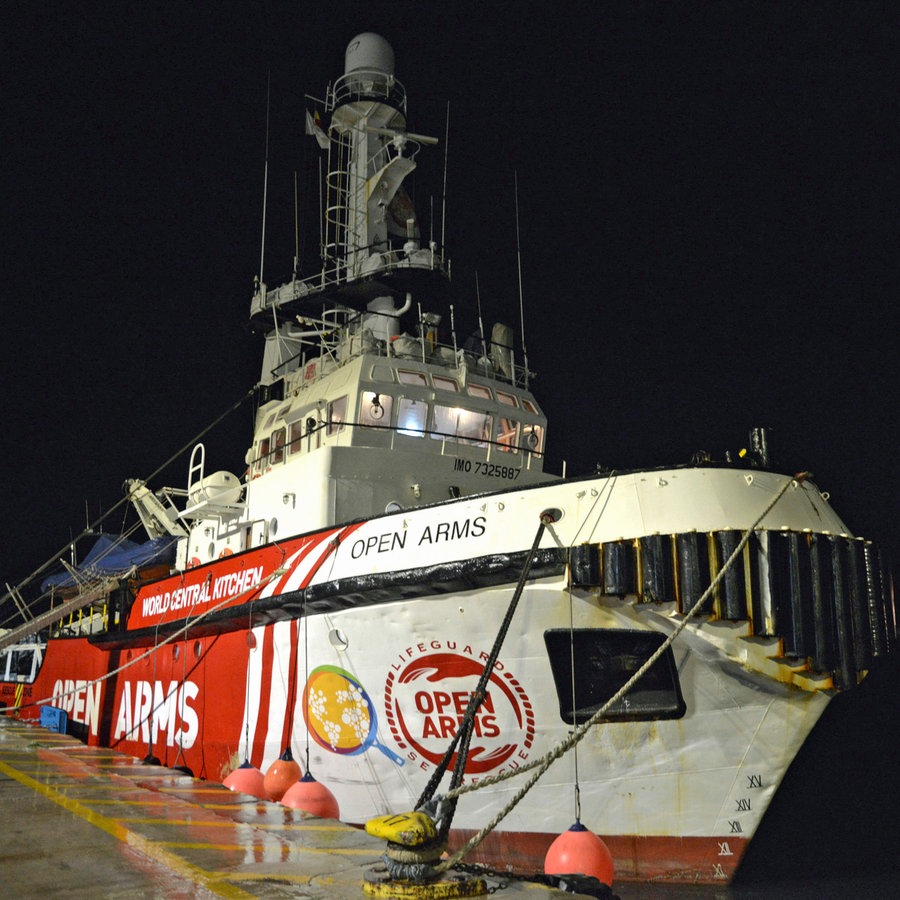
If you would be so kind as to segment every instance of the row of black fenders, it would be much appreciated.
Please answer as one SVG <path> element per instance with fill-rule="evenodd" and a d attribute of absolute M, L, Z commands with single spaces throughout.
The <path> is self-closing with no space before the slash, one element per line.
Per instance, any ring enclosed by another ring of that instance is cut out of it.
<path fill-rule="evenodd" d="M 852 537 L 809 532 L 757 530 L 701 608 L 701 617 L 750 622 L 750 636 L 781 639 L 784 658 L 807 661 L 811 670 L 831 674 L 842 687 L 854 686 L 875 660 L 891 652 L 896 644 L 897 627 L 892 585 L 880 551 L 871 541 Z M 704 533 L 652 534 L 636 538 L 572 547 L 570 557 L 572 585 L 600 590 L 605 596 L 632 597 L 643 603 L 674 603 L 677 613 L 686 613 L 698 600 L 741 541 L 742 533 L 734 529 Z"/>

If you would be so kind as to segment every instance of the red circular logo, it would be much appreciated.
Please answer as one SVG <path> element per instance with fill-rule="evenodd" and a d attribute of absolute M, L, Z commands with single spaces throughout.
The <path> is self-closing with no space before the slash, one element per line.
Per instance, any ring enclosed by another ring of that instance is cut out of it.
<path fill-rule="evenodd" d="M 443 649 L 442 641 L 432 641 L 429 645 L 417 644 L 423 654 L 394 667 L 387 677 L 385 687 L 385 719 L 394 739 L 410 760 L 419 758 L 438 765 L 461 722 L 471 695 L 483 670 L 483 659 Z M 482 774 L 506 765 L 515 767 L 528 759 L 535 732 L 535 720 L 532 704 L 518 681 L 498 662 L 490 676 L 484 701 L 477 712 L 465 771 L 468 776 Z M 426 652 L 432 648 L 440 652 Z"/>

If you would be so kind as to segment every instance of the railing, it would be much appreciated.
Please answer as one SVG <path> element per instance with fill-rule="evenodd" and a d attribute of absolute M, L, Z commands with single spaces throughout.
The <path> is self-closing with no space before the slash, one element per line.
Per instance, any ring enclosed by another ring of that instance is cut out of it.
<path fill-rule="evenodd" d="M 499 460 L 515 468 L 531 469 L 532 461 L 543 459 L 544 452 L 535 450 L 524 443 L 512 444 L 497 440 L 462 437 L 456 434 L 428 429 L 412 429 L 408 426 L 390 425 L 378 425 L 345 420 L 340 431 L 327 435 L 328 423 L 322 422 L 299 437 L 253 459 L 250 465 L 252 470 L 269 471 L 299 453 L 307 453 L 327 443 L 332 446 L 371 446 L 386 447 L 392 450 L 410 446 L 406 440 L 433 439 L 436 455 L 473 459 L 481 455 L 470 451 L 456 452 L 459 448 L 469 448 L 485 450 L 485 461 Z M 353 440 L 358 432 L 390 435 L 384 443 Z M 283 460 L 276 463 L 269 463 L 270 458 L 278 451 L 286 452 Z M 317 445 L 312 449 L 311 444 L 315 437 Z M 515 464 L 520 460 L 524 461 L 521 467 Z M 299 446 L 299 450 L 290 449 Z"/>
<path fill-rule="evenodd" d="M 123 572 L 119 575 L 105 577 L 90 585 L 85 587 L 77 594 L 54 609 L 49 610 L 38 615 L 25 624 L 13 629 L 0 637 L 0 650 L 12 645 L 23 639 L 39 632 L 44 628 L 64 622 L 64 617 L 88 606 L 97 601 L 105 602 L 111 590 L 118 586 L 120 578 L 127 573 Z"/>
<path fill-rule="evenodd" d="M 511 375 L 503 374 L 481 355 L 460 348 L 455 344 L 432 343 L 426 333 L 424 318 L 420 323 L 419 336 L 407 336 L 406 350 L 398 350 L 395 340 L 385 342 L 376 338 L 363 340 L 366 314 L 347 308 L 338 308 L 330 312 L 344 317 L 344 321 L 331 323 L 323 319 L 301 318 L 301 324 L 314 328 L 316 332 L 314 339 L 300 338 L 301 348 L 309 347 L 319 350 L 320 356 L 309 359 L 304 348 L 274 369 L 271 375 L 282 378 L 295 370 L 304 371 L 303 386 L 311 384 L 360 356 L 370 354 L 401 360 L 412 360 L 421 363 L 459 371 L 465 369 L 483 377 L 527 389 L 533 373 L 516 363 L 513 349 L 509 347 Z M 315 364 L 315 370 L 307 370 L 307 366 Z M 330 333 L 336 333 L 335 338 L 329 338 Z"/>
<path fill-rule="evenodd" d="M 357 69 L 340 77 L 329 91 L 325 108 L 330 111 L 341 105 L 360 100 L 383 100 L 405 113 L 406 109 L 406 94 L 404 86 L 392 75 L 376 69 Z"/>
<path fill-rule="evenodd" d="M 360 275 L 349 273 L 344 262 L 331 260 L 317 275 L 304 279 L 297 279 L 262 293 L 262 288 L 253 298 L 251 304 L 251 315 L 255 315 L 291 302 L 311 298 L 362 278 L 370 278 L 376 275 L 388 275 L 410 269 L 438 272 L 450 277 L 450 266 L 440 255 L 436 244 L 411 256 L 402 251 L 392 250 L 380 252 L 379 265 L 373 270 L 367 269 Z M 363 247 L 362 251 L 375 251 L 375 247 Z"/>

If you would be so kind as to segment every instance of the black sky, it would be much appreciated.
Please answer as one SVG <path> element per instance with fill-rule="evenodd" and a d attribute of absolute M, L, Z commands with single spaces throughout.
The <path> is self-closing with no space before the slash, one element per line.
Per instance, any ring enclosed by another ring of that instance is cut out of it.
<path fill-rule="evenodd" d="M 358 31 L 377 30 L 394 45 L 398 77 L 408 89 L 412 130 L 443 135 L 445 102 L 450 102 L 447 233 L 460 331 L 474 326 L 474 278 L 477 270 L 486 320 L 518 322 L 514 174 L 518 174 L 526 340 L 536 394 L 550 416 L 549 468 L 577 472 L 687 462 L 698 448 L 720 458 L 743 447 L 750 426 L 769 426 L 775 461 L 787 470 L 811 469 L 852 532 L 874 538 L 899 560 L 895 300 L 898 280 L 898 15 L 889 3 L 597 3 L 589 7 L 544 4 L 273 3 L 26 4 L 4 8 L 3 51 L 2 399 L 3 482 L 0 580 L 14 582 L 31 571 L 92 519 L 119 500 L 124 478 L 149 474 L 251 386 L 259 373 L 260 343 L 244 329 L 260 253 L 267 77 L 272 77 L 266 281 L 288 278 L 293 254 L 293 172 L 300 172 L 301 202 L 318 203 L 305 177 L 316 147 L 303 133 L 304 92 L 319 96 L 342 71 L 345 45 Z M 223 436 L 208 439 L 209 467 L 241 471 L 252 420 L 246 409 Z M 442 156 L 435 151 L 415 187 L 441 171 Z M 152 486 L 186 481 L 186 460 Z M 310 214 L 305 245 L 314 252 L 318 237 Z"/>
<path fill-rule="evenodd" d="M 411 129 L 442 136 L 446 101 L 450 102 L 447 235 L 460 332 L 473 327 L 476 270 L 487 320 L 518 324 L 514 173 L 518 175 L 526 339 L 536 394 L 550 417 L 548 468 L 572 472 L 684 463 L 700 448 L 719 458 L 742 447 L 751 426 L 769 426 L 775 462 L 788 471 L 811 469 L 851 531 L 878 540 L 896 564 L 900 557 L 895 296 L 898 284 L 900 14 L 892 3 L 480 2 L 164 2 L 6 3 L 0 12 L 0 100 L 3 109 L 0 334 L 2 464 L 0 582 L 17 582 L 61 548 L 74 533 L 120 500 L 126 477 L 147 476 L 250 388 L 259 375 L 260 341 L 245 329 L 254 274 L 259 272 L 267 77 L 271 98 L 266 278 L 271 285 L 289 276 L 293 252 L 293 172 L 300 174 L 301 202 L 315 210 L 317 197 L 307 177 L 316 147 L 303 133 L 304 92 L 319 96 L 342 71 L 345 46 L 361 30 L 381 32 L 394 46 L 398 77 L 409 91 Z M 872 679 L 838 702 L 860 705 L 847 736 L 830 728 L 808 746 L 820 764 L 793 771 L 754 847 L 764 873 L 781 847 L 788 874 L 889 865 L 900 773 L 890 714 L 899 681 L 895 660 L 890 678 Z M 241 472 L 252 419 L 246 406 L 223 433 L 207 439 L 209 468 Z M 439 198 L 442 155 L 436 152 L 416 176 L 417 199 Z M 304 217 L 305 274 L 312 274 L 317 238 L 313 215 Z M 188 462 L 181 460 L 151 484 L 185 484 Z"/>

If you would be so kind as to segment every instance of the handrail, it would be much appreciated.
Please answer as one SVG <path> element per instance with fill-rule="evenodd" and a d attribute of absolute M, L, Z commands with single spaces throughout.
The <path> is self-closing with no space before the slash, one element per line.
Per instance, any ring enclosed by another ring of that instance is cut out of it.
<path fill-rule="evenodd" d="M 107 596 L 110 590 L 118 585 L 122 575 L 112 576 L 103 579 L 91 588 L 56 607 L 38 615 L 27 623 L 11 630 L 0 637 L 0 651 L 18 642 L 21 638 L 31 636 L 46 627 L 58 621 L 68 613 L 80 610 L 95 600 Z"/>
<path fill-rule="evenodd" d="M 359 100 L 383 99 L 404 112 L 406 111 L 406 92 L 404 87 L 393 75 L 377 69 L 355 69 L 336 80 L 326 101 L 326 108 L 329 112 L 340 105 Z"/>
<path fill-rule="evenodd" d="M 396 449 L 395 439 L 398 434 L 417 440 L 422 437 L 443 439 L 441 443 L 441 455 L 453 455 L 445 453 L 447 445 L 475 447 L 484 447 L 488 450 L 486 458 L 490 461 L 492 452 L 496 454 L 502 453 L 502 458 L 511 464 L 517 459 L 522 459 L 523 465 L 517 468 L 530 468 L 531 459 L 542 459 L 545 454 L 519 443 L 512 445 L 491 439 L 477 440 L 466 438 L 460 438 L 454 433 L 425 429 L 416 432 L 414 437 L 406 433 L 411 430 L 407 427 L 402 428 L 398 425 L 384 425 L 345 420 L 340 424 L 351 431 L 356 429 L 387 432 L 391 433 L 390 449 Z M 320 422 L 317 426 L 291 441 L 286 441 L 284 445 L 278 449 L 288 451 L 285 458 L 292 455 L 289 448 L 296 444 L 301 444 L 313 435 L 328 428 L 328 422 Z M 271 449 L 266 453 L 255 457 L 250 463 L 251 469 L 259 463 L 262 469 L 266 469 L 267 461 L 276 451 Z M 344 442 L 337 441 L 338 446 Z"/>

